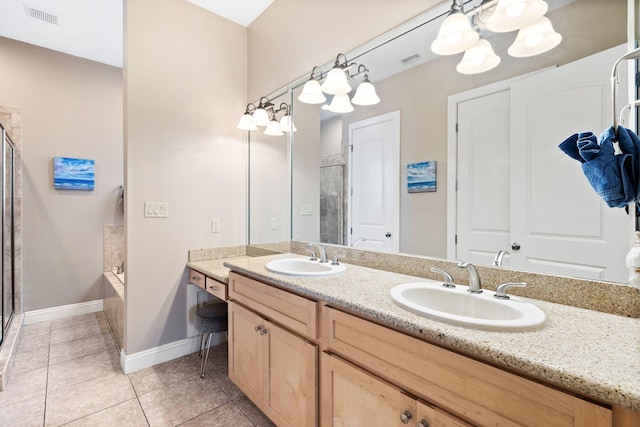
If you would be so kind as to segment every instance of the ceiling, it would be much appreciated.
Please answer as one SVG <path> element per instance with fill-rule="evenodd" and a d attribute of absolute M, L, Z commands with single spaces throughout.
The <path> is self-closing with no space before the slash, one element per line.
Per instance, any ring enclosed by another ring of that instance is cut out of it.
<path fill-rule="evenodd" d="M 121 68 L 123 60 L 123 0 L 1 0 L 0 5 L 0 36 L 12 39 Z M 185 0 L 246 27 L 269 6 L 273 0 Z"/>

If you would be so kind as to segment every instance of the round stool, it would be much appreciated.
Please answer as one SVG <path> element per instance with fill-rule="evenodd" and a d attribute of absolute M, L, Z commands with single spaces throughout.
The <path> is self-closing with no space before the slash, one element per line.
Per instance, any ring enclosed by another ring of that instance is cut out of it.
<path fill-rule="evenodd" d="M 209 349 L 213 334 L 227 331 L 228 320 L 227 315 L 227 303 L 214 303 L 205 305 L 197 309 L 195 313 L 194 327 L 200 332 L 200 350 L 199 355 L 202 360 L 201 365 L 201 378 L 205 378 L 205 371 L 209 353 Z M 206 339 L 203 338 L 207 335 Z M 206 347 L 206 353 L 204 351 Z M 203 352 L 205 353 L 203 358 Z"/>

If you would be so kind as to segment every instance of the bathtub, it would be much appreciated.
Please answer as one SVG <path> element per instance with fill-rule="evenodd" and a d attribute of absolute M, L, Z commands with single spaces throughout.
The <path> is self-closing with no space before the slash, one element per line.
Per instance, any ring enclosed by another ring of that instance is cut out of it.
<path fill-rule="evenodd" d="M 125 283 L 124 273 L 120 274 L 110 271 L 106 271 L 103 275 L 103 280 L 105 291 L 105 296 L 103 304 L 103 312 L 119 348 L 122 348 L 124 323 L 124 281 Z"/>

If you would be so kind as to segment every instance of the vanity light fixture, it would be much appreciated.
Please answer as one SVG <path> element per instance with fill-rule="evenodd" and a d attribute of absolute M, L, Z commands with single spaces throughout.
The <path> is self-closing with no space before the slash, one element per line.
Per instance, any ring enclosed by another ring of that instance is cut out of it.
<path fill-rule="evenodd" d="M 495 11 L 490 15 L 487 21 L 487 26 L 490 31 L 501 33 L 506 32 L 515 31 L 536 21 L 540 18 L 544 16 L 548 9 L 548 4 L 543 0 L 498 0 Z"/>
<path fill-rule="evenodd" d="M 305 103 L 310 104 L 320 104 L 325 102 L 326 98 L 323 93 L 319 82 L 322 77 L 322 69 L 318 66 L 314 66 L 309 80 L 304 85 L 302 93 L 298 96 L 298 100 Z"/>
<path fill-rule="evenodd" d="M 257 130 L 257 127 L 253 121 L 253 114 L 256 109 L 255 104 L 249 103 L 246 108 L 245 113 L 241 116 L 240 120 L 236 126 L 236 128 L 243 130 L 252 131 Z"/>
<path fill-rule="evenodd" d="M 348 81 L 348 70 L 353 64 L 349 64 L 345 55 L 341 53 L 337 55 L 337 57 L 334 66 L 327 75 L 325 81 L 321 86 L 322 92 L 333 95 L 350 93 L 352 89 Z M 344 61 L 340 62 L 343 57 Z"/>
<path fill-rule="evenodd" d="M 537 55 L 549 51 L 558 45 L 562 40 L 562 36 L 554 30 L 552 25 L 549 19 L 545 17 L 541 17 L 535 22 L 520 29 L 514 43 L 509 47 L 508 52 L 512 57 L 528 57 Z"/>
<path fill-rule="evenodd" d="M 348 113 L 354 111 L 354 107 L 353 107 L 347 94 L 338 94 L 334 95 L 330 104 L 327 110 L 337 113 Z"/>
<path fill-rule="evenodd" d="M 471 47 L 478 41 L 479 37 L 478 33 L 472 29 L 469 19 L 464 14 L 460 0 L 453 0 L 449 14 L 440 27 L 437 38 L 431 43 L 431 50 L 438 55 L 451 55 L 460 53 Z"/>
<path fill-rule="evenodd" d="M 555 32 L 548 18 L 544 17 L 549 5 L 543 0 L 483 0 L 481 4 L 465 13 L 462 8 L 462 0 L 453 0 L 450 12 L 441 25 L 438 36 L 431 46 L 433 52 L 440 55 L 449 55 L 466 51 L 456 69 L 463 74 L 475 74 L 493 69 L 500 63 L 500 59 L 495 53 L 487 40 L 483 40 L 473 28 L 486 29 L 498 33 L 520 30 L 515 41 L 507 51 L 512 57 L 528 57 L 544 53 L 556 47 L 562 41 L 562 36 Z M 475 42 L 469 43 L 475 36 Z"/>
<path fill-rule="evenodd" d="M 258 126 L 266 126 L 264 133 L 271 136 L 278 136 L 283 135 L 283 132 L 294 132 L 297 130 L 291 116 L 291 106 L 283 101 L 277 109 L 272 102 L 266 97 L 262 97 L 259 102 L 258 107 L 251 103 L 247 105 L 245 112 L 240 119 L 236 127 L 241 130 L 254 131 L 258 129 Z M 278 122 L 277 113 L 283 111 L 285 112 L 280 122 Z M 266 116 L 266 122 L 264 119 Z"/>
<path fill-rule="evenodd" d="M 351 101 L 354 104 L 363 106 L 374 105 L 380 102 L 380 99 L 377 95 L 374 85 L 370 82 L 367 74 L 368 70 L 364 65 L 360 65 L 357 74 L 364 73 L 364 80 L 359 85 L 356 90 L 356 92 Z"/>
<path fill-rule="evenodd" d="M 465 51 L 463 58 L 456 68 L 457 71 L 462 74 L 475 74 L 484 72 L 493 69 L 501 62 L 501 58 L 495 54 L 491 45 L 486 39 L 480 39 L 475 45 Z"/>
<path fill-rule="evenodd" d="M 259 103 L 257 107 L 253 114 L 253 123 L 257 126 L 266 126 L 269 124 L 270 116 L 269 112 L 267 110 L 273 110 L 273 105 L 267 97 L 261 97 Z"/>
<path fill-rule="evenodd" d="M 334 96 L 328 106 L 324 105 L 322 108 L 338 113 L 347 113 L 355 110 L 352 104 L 364 106 L 377 104 L 381 101 L 376 92 L 374 86 L 370 81 L 368 75 L 369 70 L 362 64 L 360 64 L 354 74 L 349 71 L 357 65 L 353 62 L 349 63 L 348 59 L 343 53 L 338 54 L 333 68 L 327 73 L 325 82 L 320 85 L 320 82 L 324 76 L 320 67 L 316 66 L 313 68 L 310 79 L 305 84 L 302 92 L 297 98 L 302 102 L 312 104 L 319 104 L 325 102 L 326 98 L 323 92 Z M 358 86 L 352 100 L 348 94 L 353 90 L 348 80 L 353 80 L 361 75 L 364 76 L 363 80 Z"/>

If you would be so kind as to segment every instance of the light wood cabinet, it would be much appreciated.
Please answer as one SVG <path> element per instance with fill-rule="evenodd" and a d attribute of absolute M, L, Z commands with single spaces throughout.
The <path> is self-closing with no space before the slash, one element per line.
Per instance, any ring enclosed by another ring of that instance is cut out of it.
<path fill-rule="evenodd" d="M 479 425 L 582 427 L 608 427 L 612 425 L 612 411 L 607 407 L 590 402 L 575 396 L 436 346 L 385 327 L 334 309 L 329 308 L 323 311 L 323 344 L 329 350 L 382 378 L 458 417 Z"/>
<path fill-rule="evenodd" d="M 307 331 L 311 329 L 305 326 L 306 320 L 295 319 L 297 314 L 301 314 L 297 304 L 303 303 L 313 314 L 313 326 L 311 330 L 315 335 L 315 302 L 263 284 L 241 276 L 230 279 L 229 326 L 229 377 L 267 416 L 279 426 L 290 426 L 294 427 L 315 426 L 317 422 L 318 347 L 315 343 L 298 335 L 276 320 L 282 320 L 297 329 Z M 297 308 L 291 313 L 283 312 L 293 304 Z M 307 320 L 310 314 L 306 313 L 302 317 Z"/>
<path fill-rule="evenodd" d="M 427 427 L 470 427 L 471 425 L 437 408 L 428 405 L 411 396 L 399 388 L 380 379 L 356 366 L 330 354 L 323 353 L 321 357 L 321 388 L 322 392 L 321 427 L 359 426 L 380 427 L 406 426 Z"/>
<path fill-rule="evenodd" d="M 205 289 L 205 275 L 193 269 L 189 269 L 189 282 L 203 289 Z"/>
<path fill-rule="evenodd" d="M 227 295 L 227 286 L 223 283 L 219 282 L 216 280 L 206 276 L 205 283 L 205 290 L 209 293 L 224 301 L 228 300 Z"/>

